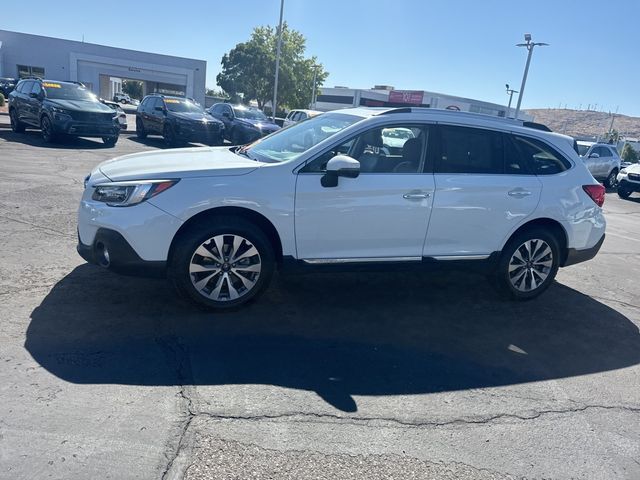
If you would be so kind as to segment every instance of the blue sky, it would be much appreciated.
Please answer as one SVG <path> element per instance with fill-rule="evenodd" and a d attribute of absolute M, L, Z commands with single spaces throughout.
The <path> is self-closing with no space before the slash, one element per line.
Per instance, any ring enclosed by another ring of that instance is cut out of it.
<path fill-rule="evenodd" d="M 376 84 L 390 84 L 397 88 L 434 91 L 506 104 L 505 82 L 519 91 L 526 50 L 513 46 L 523 40 L 523 33 L 531 32 L 535 41 L 551 43 L 550 47 L 536 48 L 523 101 L 523 108 L 565 107 L 574 108 L 597 104 L 599 109 L 640 116 L 640 64 L 637 60 L 639 39 L 640 2 L 636 0 L 612 0 L 607 2 L 588 0 L 538 0 L 534 2 L 487 0 L 285 0 L 285 20 L 307 37 L 307 53 L 316 55 L 331 74 L 325 86 L 344 85 L 356 88 L 368 88 Z M 24 3 L 12 1 L 4 4 L 1 29 L 79 40 L 83 37 L 88 42 L 207 60 L 207 86 L 214 87 L 222 55 L 238 43 L 247 39 L 255 25 L 277 24 L 280 0 L 192 0 L 164 8 L 162 2 L 144 0 L 103 2 L 66 0 L 52 1 L 30 0 L 27 15 Z"/>

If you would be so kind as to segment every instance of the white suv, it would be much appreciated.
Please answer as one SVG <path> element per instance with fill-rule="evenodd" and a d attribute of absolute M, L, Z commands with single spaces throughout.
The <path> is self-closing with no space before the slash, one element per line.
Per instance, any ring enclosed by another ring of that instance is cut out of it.
<path fill-rule="evenodd" d="M 357 108 L 326 113 L 273 134 L 245 147 L 190 148 L 132 154 L 102 163 L 88 176 L 79 211 L 79 253 L 88 261 L 124 273 L 156 273 L 169 276 L 180 291 L 204 306 L 221 309 L 238 306 L 256 296 L 267 286 L 275 268 L 302 267 L 419 264 L 427 268 L 435 264 L 482 265 L 508 295 L 519 300 L 535 297 L 550 285 L 559 267 L 594 258 L 604 240 L 605 220 L 601 211 L 605 188 L 597 183 L 574 151 L 572 138 L 535 129 L 516 121 L 474 114 L 419 108 L 380 109 Z"/>

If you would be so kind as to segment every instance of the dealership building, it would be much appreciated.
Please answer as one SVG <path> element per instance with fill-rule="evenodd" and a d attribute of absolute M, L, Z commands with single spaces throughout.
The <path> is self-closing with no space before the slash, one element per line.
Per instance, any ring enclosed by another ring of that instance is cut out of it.
<path fill-rule="evenodd" d="M 22 78 L 32 76 L 62 81 L 74 81 L 81 82 L 99 96 L 111 100 L 114 94 L 122 91 L 123 80 L 136 80 L 142 83 L 143 94 L 156 92 L 193 98 L 202 104 L 205 103 L 206 61 L 112 47 L 82 42 L 0 30 L 0 77 Z"/>
<path fill-rule="evenodd" d="M 314 109 L 324 111 L 361 106 L 374 107 L 408 107 L 412 106 L 478 113 L 502 117 L 514 116 L 515 109 L 511 108 L 509 112 L 506 106 L 474 99 L 420 90 L 397 90 L 387 85 L 377 85 L 370 89 L 353 89 L 345 87 L 321 88 L 315 103 Z M 532 120 L 531 116 L 520 111 L 519 118 L 525 120 Z"/>

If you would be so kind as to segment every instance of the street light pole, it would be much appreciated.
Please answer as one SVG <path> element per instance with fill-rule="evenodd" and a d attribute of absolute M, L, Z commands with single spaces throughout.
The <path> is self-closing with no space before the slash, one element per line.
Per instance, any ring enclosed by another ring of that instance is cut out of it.
<path fill-rule="evenodd" d="M 507 93 L 509 96 L 509 101 L 507 109 L 507 113 L 506 118 L 509 118 L 512 99 L 514 93 L 519 93 L 519 92 L 512 89 L 511 90 L 509 84 L 506 84 Z"/>
<path fill-rule="evenodd" d="M 544 43 L 537 43 L 531 41 L 531 34 L 526 33 L 524 36 L 526 43 L 517 44 L 516 46 L 521 47 L 526 47 L 528 51 L 527 59 L 523 76 L 521 87 L 518 98 L 515 115 L 515 119 L 518 119 L 519 113 L 524 92 L 530 64 L 534 47 L 537 46 L 547 46 L 550 44 Z"/>
<path fill-rule="evenodd" d="M 283 10 L 284 4 L 284 0 L 281 0 L 280 13 L 278 31 L 278 33 L 276 59 L 275 73 L 274 88 L 273 100 L 272 105 L 272 120 L 275 124 L 275 120 L 277 105 L 277 93 L 278 85 L 279 67 L 281 51 L 282 35 Z"/>

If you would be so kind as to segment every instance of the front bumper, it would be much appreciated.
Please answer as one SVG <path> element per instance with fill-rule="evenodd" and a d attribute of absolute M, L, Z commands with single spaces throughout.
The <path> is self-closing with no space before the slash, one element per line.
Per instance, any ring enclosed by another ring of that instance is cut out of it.
<path fill-rule="evenodd" d="M 587 261 L 595 257 L 599 251 L 605 239 L 604 233 L 602 236 L 594 246 L 584 249 L 567 248 L 567 254 L 565 260 L 561 266 L 565 267 L 568 266 Z"/>
<path fill-rule="evenodd" d="M 55 133 L 75 136 L 94 137 L 117 137 L 120 132 L 120 125 L 114 122 L 104 123 L 82 122 L 74 120 L 61 120 L 55 117 L 52 124 Z"/>
<path fill-rule="evenodd" d="M 182 141 L 201 143 L 212 145 L 222 145 L 224 141 L 224 128 L 214 124 L 177 124 L 175 132 L 177 137 Z"/>
<path fill-rule="evenodd" d="M 629 191 L 634 192 L 640 192 L 640 181 L 629 181 L 627 177 L 625 176 L 621 178 L 619 174 L 619 179 L 618 188 L 622 188 Z"/>
<path fill-rule="evenodd" d="M 81 257 L 89 263 L 101 266 L 121 274 L 137 276 L 154 277 L 162 277 L 166 275 L 166 261 L 144 261 L 140 257 L 121 234 L 113 230 L 102 228 L 98 228 L 92 244 L 88 245 L 83 244 L 78 234 L 78 241 L 77 250 Z"/>

